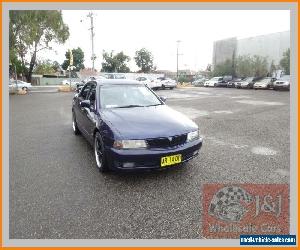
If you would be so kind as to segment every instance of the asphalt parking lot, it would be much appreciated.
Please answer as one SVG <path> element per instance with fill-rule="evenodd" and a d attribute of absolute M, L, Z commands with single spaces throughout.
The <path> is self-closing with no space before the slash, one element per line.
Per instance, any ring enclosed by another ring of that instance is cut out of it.
<path fill-rule="evenodd" d="M 22 96 L 10 95 L 10 238 L 89 238 L 93 239 L 114 238 L 187 238 L 202 238 L 201 227 L 202 214 L 201 201 L 202 195 L 201 186 L 205 183 L 288 183 L 290 160 L 289 92 L 268 90 L 252 90 L 217 88 L 185 88 L 181 89 L 156 91 L 160 95 L 166 96 L 168 105 L 192 118 L 199 126 L 204 142 L 199 156 L 182 167 L 156 172 L 133 174 L 99 173 L 95 165 L 93 150 L 82 136 L 74 136 L 71 125 L 71 107 L 72 93 L 33 93 Z"/>

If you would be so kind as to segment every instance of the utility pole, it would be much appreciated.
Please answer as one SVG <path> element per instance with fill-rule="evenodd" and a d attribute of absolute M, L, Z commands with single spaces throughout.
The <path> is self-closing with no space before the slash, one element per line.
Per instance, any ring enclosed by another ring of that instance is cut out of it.
<path fill-rule="evenodd" d="M 181 54 L 179 54 L 179 43 L 183 41 L 180 40 L 175 41 L 177 42 L 177 55 L 176 53 L 177 57 L 177 64 L 176 79 L 178 85 L 179 75 L 179 55 L 183 55 Z"/>
<path fill-rule="evenodd" d="M 16 64 L 14 65 L 15 73 L 15 79 L 17 91 L 18 91 L 18 86 L 17 73 Z M 22 80 L 23 80 L 23 79 L 22 78 Z"/>
<path fill-rule="evenodd" d="M 69 77 L 70 91 L 72 87 L 71 84 L 71 72 L 73 65 L 73 56 L 72 51 L 73 50 L 69 49 L 69 57 L 70 55 L 69 62 Z"/>
<path fill-rule="evenodd" d="M 92 68 L 94 72 L 95 67 L 94 62 L 96 58 L 95 54 L 94 53 L 94 34 L 95 36 L 94 29 L 94 22 L 93 17 L 94 19 L 94 14 L 91 12 L 86 16 L 90 18 L 91 26 L 90 28 L 91 32 L 91 37 L 92 53 L 91 59 L 92 61 Z"/>

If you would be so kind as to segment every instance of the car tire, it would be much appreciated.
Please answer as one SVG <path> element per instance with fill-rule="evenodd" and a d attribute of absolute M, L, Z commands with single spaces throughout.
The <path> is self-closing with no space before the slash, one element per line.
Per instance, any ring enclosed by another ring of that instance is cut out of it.
<path fill-rule="evenodd" d="M 96 132 L 94 138 L 94 152 L 96 164 L 97 167 L 100 172 L 107 172 L 108 170 L 107 163 L 104 151 L 104 146 L 102 138 L 99 132 Z"/>
<path fill-rule="evenodd" d="M 73 110 L 72 115 L 72 125 L 73 131 L 75 135 L 79 135 L 81 133 L 77 125 L 76 118 Z"/>
<path fill-rule="evenodd" d="M 163 83 L 162 85 L 162 89 L 164 90 L 165 89 L 165 85 Z"/>
<path fill-rule="evenodd" d="M 22 87 L 22 90 L 27 92 L 28 90 L 28 88 L 26 87 Z"/>
<path fill-rule="evenodd" d="M 214 87 L 217 87 L 217 84 L 215 82 Z"/>
<path fill-rule="evenodd" d="M 174 88 L 175 87 L 170 87 L 170 90 L 173 90 Z"/>

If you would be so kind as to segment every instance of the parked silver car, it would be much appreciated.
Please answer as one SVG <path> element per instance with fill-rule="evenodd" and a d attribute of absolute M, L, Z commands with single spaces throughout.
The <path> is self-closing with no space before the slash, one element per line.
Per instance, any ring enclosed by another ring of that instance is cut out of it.
<path fill-rule="evenodd" d="M 290 75 L 284 75 L 279 78 L 281 79 L 276 80 L 273 85 L 273 89 L 276 90 L 282 89 L 289 90 L 290 88 Z"/>
<path fill-rule="evenodd" d="M 266 77 L 254 83 L 253 87 L 255 90 L 258 89 L 270 89 L 273 85 L 273 78 L 269 77 Z"/>

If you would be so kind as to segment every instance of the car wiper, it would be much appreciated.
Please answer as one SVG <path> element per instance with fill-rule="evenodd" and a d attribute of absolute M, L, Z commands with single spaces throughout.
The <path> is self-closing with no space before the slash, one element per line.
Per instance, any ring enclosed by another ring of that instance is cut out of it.
<path fill-rule="evenodd" d="M 126 108 L 139 107 L 145 107 L 141 105 L 127 105 L 125 106 L 120 106 L 115 108 Z"/>
<path fill-rule="evenodd" d="M 146 107 L 155 106 L 164 105 L 160 103 L 161 104 L 155 104 L 144 106 Z"/>

